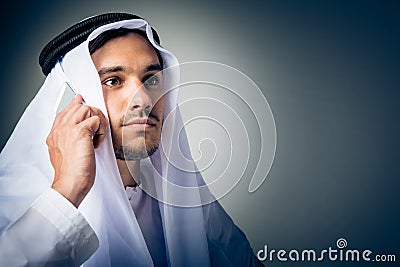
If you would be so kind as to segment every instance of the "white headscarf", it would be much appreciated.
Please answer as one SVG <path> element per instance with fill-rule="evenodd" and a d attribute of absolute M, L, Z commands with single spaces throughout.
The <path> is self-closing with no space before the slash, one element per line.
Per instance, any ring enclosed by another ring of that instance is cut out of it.
<path fill-rule="evenodd" d="M 213 196 L 206 191 L 201 193 L 197 188 L 205 183 L 191 160 L 190 152 L 181 116 L 177 107 L 179 71 L 175 66 L 168 74 L 163 85 L 171 90 L 165 95 L 165 117 L 159 149 L 150 158 L 141 161 L 141 171 L 148 180 L 142 181 L 143 190 L 160 200 L 159 205 L 167 251 L 167 260 L 170 266 L 210 266 L 210 254 L 218 258 L 215 262 L 228 263 L 224 250 L 233 239 L 237 242 L 237 250 L 243 250 L 242 244 L 248 244 L 243 234 L 235 228 L 233 223 L 217 202 L 204 206 L 200 203 L 209 203 Z M 107 116 L 100 80 L 88 50 L 88 42 L 107 30 L 121 28 L 135 28 L 146 32 L 149 41 L 161 54 L 164 68 L 178 65 L 177 58 L 154 41 L 151 29 L 146 21 L 139 19 L 116 22 L 100 27 L 90 34 L 87 40 L 69 52 L 55 66 L 47 77 L 43 85 L 24 113 L 0 156 L 0 232 L 21 216 L 38 196 L 51 185 L 54 175 L 54 171 L 51 165 L 45 140 L 49 133 L 55 117 L 55 104 L 64 83 L 69 82 L 78 93 L 82 94 L 87 105 L 98 107 Z M 110 131 L 99 148 L 95 150 L 96 162 L 96 176 L 94 186 L 78 208 L 92 227 L 99 239 L 99 247 L 84 265 L 89 266 L 107 266 L 117 263 L 123 263 L 132 266 L 153 266 L 152 260 L 141 231 L 125 192 L 116 163 Z M 170 163 L 180 162 L 183 168 Z M 238 253 L 230 248 L 229 252 L 233 255 Z M 223 231 L 229 231 L 227 239 Z M 209 239 L 215 239 L 211 247 Z M 218 236 L 226 239 L 218 241 Z"/>

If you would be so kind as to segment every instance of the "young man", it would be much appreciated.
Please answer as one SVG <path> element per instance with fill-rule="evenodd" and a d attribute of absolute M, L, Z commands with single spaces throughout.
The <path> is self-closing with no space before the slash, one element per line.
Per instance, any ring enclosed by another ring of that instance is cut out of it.
<path fill-rule="evenodd" d="M 179 168 L 175 163 L 191 157 L 177 105 L 177 59 L 161 46 L 157 33 L 142 19 L 134 15 L 119 13 L 110 13 L 89 18 L 71 27 L 49 43 L 42 52 L 40 61 L 46 80 L 38 94 L 27 109 L 1 155 L 2 176 L 0 180 L 1 218 L 0 261 L 8 266 L 35 265 L 136 266 L 252 266 L 260 264 L 255 257 L 245 236 L 235 225 L 219 204 L 210 193 L 199 192 L 204 182 L 194 163 L 185 163 L 185 167 Z M 72 85 L 77 94 L 58 115 L 53 109 L 62 95 L 65 83 Z"/>

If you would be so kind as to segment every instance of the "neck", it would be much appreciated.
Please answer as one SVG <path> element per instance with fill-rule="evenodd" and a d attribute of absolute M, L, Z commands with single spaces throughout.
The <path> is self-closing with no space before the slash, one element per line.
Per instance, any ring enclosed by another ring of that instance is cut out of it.
<path fill-rule="evenodd" d="M 117 159 L 117 165 L 120 173 L 121 179 L 125 188 L 128 186 L 133 187 L 137 185 L 139 181 L 140 177 L 140 160 L 134 161 L 135 160 L 128 161 Z"/>

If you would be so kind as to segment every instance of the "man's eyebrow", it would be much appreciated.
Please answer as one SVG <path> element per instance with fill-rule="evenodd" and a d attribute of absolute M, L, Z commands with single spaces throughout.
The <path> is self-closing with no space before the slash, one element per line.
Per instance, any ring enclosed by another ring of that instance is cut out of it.
<path fill-rule="evenodd" d="M 154 71 L 154 70 L 159 71 L 163 70 L 162 69 L 161 65 L 159 64 L 152 64 L 150 65 L 145 68 L 145 72 Z"/>
<path fill-rule="evenodd" d="M 98 71 L 99 76 L 101 76 L 109 73 L 116 72 L 126 71 L 127 69 L 126 67 L 122 66 L 115 66 L 111 67 L 107 67 L 103 68 Z"/>
<path fill-rule="evenodd" d="M 110 73 L 116 72 L 127 71 L 128 68 L 124 66 L 113 66 L 111 67 L 107 67 L 103 68 L 98 71 L 99 76 L 101 76 Z M 163 70 L 160 64 L 150 64 L 152 65 L 148 65 L 145 69 L 144 72 L 155 71 L 153 70 L 159 71 Z"/>

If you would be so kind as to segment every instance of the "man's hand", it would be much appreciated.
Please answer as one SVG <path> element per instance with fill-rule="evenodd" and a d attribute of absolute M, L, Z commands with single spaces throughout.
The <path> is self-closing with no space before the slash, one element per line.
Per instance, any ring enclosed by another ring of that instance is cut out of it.
<path fill-rule="evenodd" d="M 48 147 L 51 163 L 55 171 L 55 175 L 52 187 L 66 198 L 77 208 L 93 185 L 95 177 L 95 159 L 94 148 L 98 147 L 104 139 L 108 125 L 107 120 L 104 115 L 99 109 L 82 104 L 82 95 L 77 95 L 64 110 L 57 114 L 50 133 L 47 138 L 46 142 Z"/>

